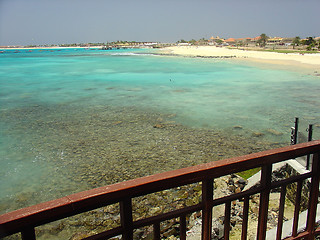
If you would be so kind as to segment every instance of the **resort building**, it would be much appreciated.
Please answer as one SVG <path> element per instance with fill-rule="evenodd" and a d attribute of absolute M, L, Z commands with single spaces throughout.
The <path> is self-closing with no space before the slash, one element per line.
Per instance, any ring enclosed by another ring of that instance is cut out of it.
<path fill-rule="evenodd" d="M 237 42 L 237 40 L 233 38 L 227 38 L 229 39 L 225 40 L 226 43 L 230 45 L 235 45 Z"/>
<path fill-rule="evenodd" d="M 208 44 L 211 45 L 220 45 L 226 42 L 225 41 L 224 39 L 219 37 L 220 36 L 213 37 L 213 36 L 208 40 Z"/>

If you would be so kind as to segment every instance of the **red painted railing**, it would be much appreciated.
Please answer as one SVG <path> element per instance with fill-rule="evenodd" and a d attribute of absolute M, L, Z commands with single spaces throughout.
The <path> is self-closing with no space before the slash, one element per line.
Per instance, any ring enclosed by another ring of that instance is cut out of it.
<path fill-rule="evenodd" d="M 257 239 L 265 239 L 266 235 L 269 197 L 270 191 L 275 188 L 281 188 L 278 223 L 277 239 L 281 239 L 284 205 L 286 190 L 286 185 L 297 182 L 297 191 L 292 236 L 288 239 L 314 239 L 316 235 L 320 235 L 320 229 L 316 225 L 316 214 L 319 192 L 320 166 L 320 140 L 309 142 L 252 154 L 176 170 L 119 183 L 74 194 L 58 199 L 4 214 L 0 216 L 0 238 L 16 233 L 21 232 L 22 239 L 36 239 L 35 228 L 44 224 L 115 203 L 120 203 L 120 211 L 121 225 L 115 228 L 87 238 L 85 239 L 107 239 L 121 234 L 123 239 L 133 239 L 133 231 L 138 228 L 153 225 L 154 233 L 154 239 L 160 239 L 161 230 L 160 223 L 166 220 L 180 218 L 180 239 L 186 239 L 186 216 L 191 213 L 202 210 L 202 239 L 210 240 L 212 221 L 212 207 L 225 204 L 224 229 L 224 239 L 229 239 L 231 202 L 235 200 L 240 199 L 244 201 L 241 239 L 247 239 L 249 200 L 250 196 L 260 193 L 260 200 L 257 235 Z M 202 182 L 202 201 L 198 204 L 158 215 L 134 221 L 132 215 L 132 198 L 184 185 Z M 258 167 L 262 169 L 260 185 L 256 188 L 216 199 L 213 199 L 214 190 L 213 185 L 215 178 Z M 272 164 L 309 154 L 313 154 L 312 171 L 275 182 L 271 182 Z M 298 217 L 299 213 L 302 181 L 309 177 L 311 181 L 309 203 L 306 228 L 303 232 L 297 233 Z"/>

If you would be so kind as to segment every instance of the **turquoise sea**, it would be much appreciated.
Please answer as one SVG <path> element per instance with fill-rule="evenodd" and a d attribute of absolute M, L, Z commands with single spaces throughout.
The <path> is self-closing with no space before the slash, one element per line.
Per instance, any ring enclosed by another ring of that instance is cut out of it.
<path fill-rule="evenodd" d="M 153 54 L 151 50 L 141 49 L 117 50 L 75 49 L 5 50 L 0 54 L 0 194 L 0 213 L 11 211 L 16 209 L 76 192 L 128 179 L 214 160 L 290 144 L 290 133 L 295 117 L 300 117 L 301 130 L 306 137 L 308 124 L 314 124 L 314 139 L 320 137 L 320 78 L 311 74 L 262 66 L 254 66 L 229 60 L 176 57 Z"/>

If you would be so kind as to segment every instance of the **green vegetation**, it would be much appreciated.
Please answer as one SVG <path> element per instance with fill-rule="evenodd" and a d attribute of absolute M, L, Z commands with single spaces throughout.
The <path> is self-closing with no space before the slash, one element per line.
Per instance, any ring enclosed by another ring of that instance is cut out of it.
<path fill-rule="evenodd" d="M 197 41 L 194 39 L 190 40 L 189 43 L 192 43 L 190 44 L 195 45 Z"/>
<path fill-rule="evenodd" d="M 302 40 L 304 45 L 307 45 L 307 49 L 306 47 L 307 50 L 311 50 L 316 47 L 316 42 L 313 37 L 309 37 L 305 40 Z"/>
<path fill-rule="evenodd" d="M 280 53 L 299 53 L 303 54 L 318 53 L 318 51 L 314 50 L 296 50 L 280 49 L 257 49 L 257 51 L 275 52 Z"/>
<path fill-rule="evenodd" d="M 318 42 L 313 38 L 315 37 L 307 37 L 306 39 L 302 39 L 301 41 L 300 37 L 296 37 L 292 42 L 293 48 L 296 46 L 302 45 L 307 46 L 306 48 L 307 52 L 305 53 L 312 53 L 317 51 L 315 50 L 320 50 L 320 40 L 319 38 Z"/>
<path fill-rule="evenodd" d="M 180 40 L 176 42 L 179 43 L 187 43 L 189 42 L 183 39 Z"/>
<path fill-rule="evenodd" d="M 224 41 L 220 39 L 216 39 L 215 42 L 219 45 L 221 45 L 223 42 Z"/>
<path fill-rule="evenodd" d="M 260 47 L 265 47 L 268 39 L 269 37 L 264 33 L 263 32 L 260 36 L 260 39 L 256 42 L 258 43 Z"/>
<path fill-rule="evenodd" d="M 248 46 L 248 41 L 246 40 L 241 40 L 243 41 L 238 41 L 236 44 L 237 47 L 243 47 Z"/>
<path fill-rule="evenodd" d="M 27 48 L 34 48 L 38 46 L 36 45 L 28 45 L 23 47 Z"/>
<path fill-rule="evenodd" d="M 293 50 L 295 46 L 299 46 L 300 44 L 301 39 L 300 38 L 298 35 L 297 38 L 296 36 L 292 42 L 293 48 Z"/>
<path fill-rule="evenodd" d="M 204 38 L 202 38 L 198 40 L 198 44 L 203 45 L 207 45 L 208 44 L 208 40 Z"/>
<path fill-rule="evenodd" d="M 241 172 L 238 173 L 239 176 L 245 179 L 247 179 L 254 175 L 255 174 L 260 171 L 260 168 L 253 168 L 255 169 L 251 169 Z"/>
<path fill-rule="evenodd" d="M 80 44 L 74 43 L 70 44 L 62 44 L 58 45 L 61 47 L 76 47 Z"/>
<path fill-rule="evenodd" d="M 187 41 L 183 39 L 182 39 L 176 42 L 179 44 L 180 43 L 187 43 L 191 45 L 208 45 L 209 40 L 205 39 L 206 38 L 202 38 L 198 40 L 193 39 L 188 41 Z"/>

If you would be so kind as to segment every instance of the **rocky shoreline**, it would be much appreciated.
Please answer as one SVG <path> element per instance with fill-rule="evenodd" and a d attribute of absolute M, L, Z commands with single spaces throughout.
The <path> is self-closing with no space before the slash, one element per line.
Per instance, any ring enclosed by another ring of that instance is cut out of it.
<path fill-rule="evenodd" d="M 58 197 L 52 190 L 58 191 L 61 196 L 134 178 L 222 159 L 251 153 L 282 146 L 282 144 L 264 141 L 262 135 L 252 133 L 250 138 L 229 132 L 202 128 L 192 128 L 184 126 L 174 121 L 175 115 L 149 111 L 140 111 L 135 108 L 102 106 L 87 108 L 80 108 L 65 106 L 38 106 L 5 111 L 1 111 L 1 118 L 9 123 L 11 127 L 5 130 L 11 134 L 20 132 L 25 138 L 25 142 L 20 149 L 28 149 L 28 154 L 42 155 L 41 161 L 54 168 L 44 178 L 40 179 L 45 189 L 41 190 L 27 188 L 7 201 L 0 204 L 0 210 L 15 209 L 29 205 L 35 204 L 34 199 L 45 201 Z M 43 235 L 43 239 L 49 239 L 58 234 L 59 239 L 70 239 L 75 232 L 94 232 L 111 225 L 111 221 L 116 224 L 119 218 L 116 206 L 106 207 L 67 220 L 37 228 L 38 234 Z M 149 216 L 165 211 L 199 203 L 199 193 L 201 187 L 194 185 L 151 195 L 153 196 L 137 200 L 145 203 L 143 208 L 138 209 L 136 218 Z M 161 204 L 162 199 L 185 199 L 167 204 Z M 245 130 L 238 126 L 232 129 L 238 133 Z M 147 235 L 147 231 L 143 230 L 142 235 Z M 57 179 L 57 173 L 62 176 Z"/>
<path fill-rule="evenodd" d="M 210 56 L 204 55 L 182 55 L 173 53 L 161 52 L 153 52 L 149 54 L 151 55 L 160 56 L 174 57 L 178 57 L 195 58 L 202 58 L 219 59 L 226 59 L 239 58 L 235 55 L 214 55 Z M 145 54 L 147 53 L 142 53 Z"/>
<path fill-rule="evenodd" d="M 148 111 L 139 111 L 134 108 L 98 107 L 85 109 L 60 106 L 47 107 L 39 106 L 1 112 L 1 118 L 9 123 L 11 127 L 5 130 L 9 135 L 20 134 L 23 141 L 19 147 L 20 151 L 26 151 L 25 155 L 38 160 L 35 164 L 41 163 L 52 169 L 44 177 L 39 180 L 46 189 L 41 191 L 47 195 L 39 195 L 35 190 L 24 188 L 6 204 L 0 204 L 0 211 L 19 208 L 36 203 L 31 201 L 36 198 L 42 201 L 46 201 L 58 197 L 53 191 L 59 185 L 60 197 L 72 193 L 157 173 L 246 154 L 282 146 L 283 144 L 264 141 L 262 134 L 248 133 L 238 127 L 231 132 L 219 130 L 192 128 L 180 124 L 174 121 L 175 115 L 159 113 Z M 250 138 L 240 135 L 241 132 L 249 134 Z"/>

